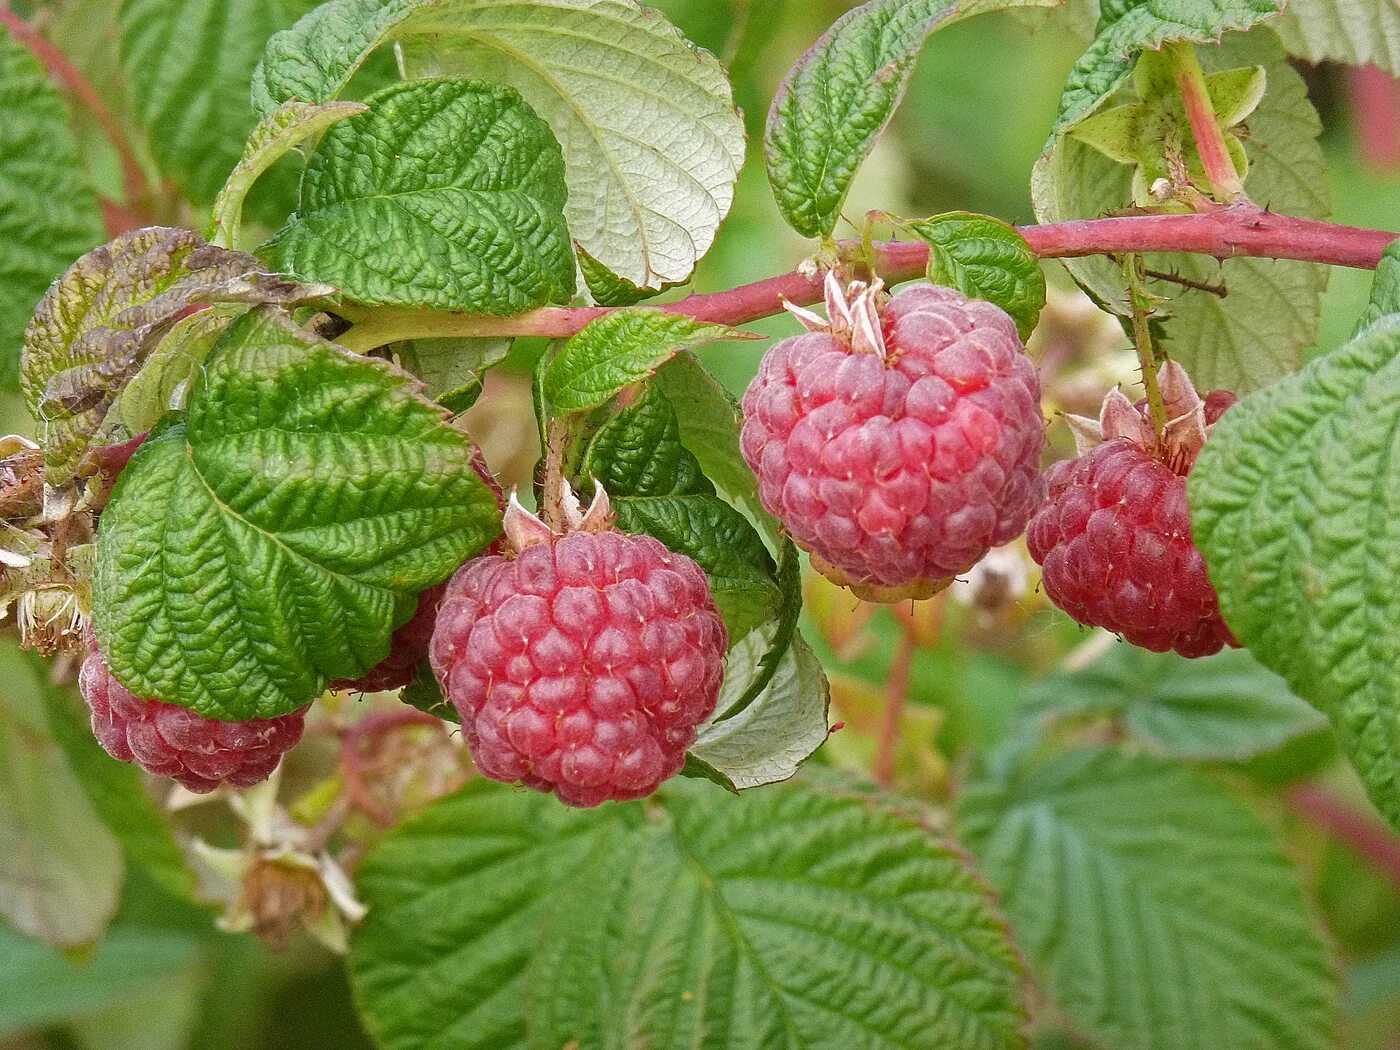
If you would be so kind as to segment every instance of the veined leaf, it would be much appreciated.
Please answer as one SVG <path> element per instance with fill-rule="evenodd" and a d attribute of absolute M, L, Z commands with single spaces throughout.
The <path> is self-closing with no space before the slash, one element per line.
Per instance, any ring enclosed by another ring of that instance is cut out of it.
<path fill-rule="evenodd" d="M 395 355 L 404 367 L 424 382 L 427 395 L 455 414 L 465 411 L 476 401 L 483 389 L 482 377 L 489 368 L 505 359 L 514 343 L 512 338 L 426 338 L 406 341 L 395 346 Z"/>
<path fill-rule="evenodd" d="M 1168 301 L 1162 310 L 1170 355 L 1184 365 L 1200 387 L 1229 389 L 1243 394 L 1271 383 L 1299 367 L 1304 350 L 1316 340 L 1321 295 L 1329 275 L 1326 266 L 1296 261 L 1240 258 L 1220 262 L 1207 256 L 1148 254 L 1147 268 L 1208 286 L 1224 286 L 1225 297 L 1170 281 L 1150 281 L 1150 290 Z M 1250 162 L 1244 189 L 1252 198 L 1288 214 L 1322 219 L 1330 210 L 1323 155 L 1317 139 L 1320 125 L 1301 77 L 1291 68 L 1275 35 L 1263 26 L 1247 34 L 1231 34 L 1222 46 L 1198 48 L 1201 64 L 1207 72 L 1257 65 L 1266 69 L 1268 90 L 1258 108 L 1249 116 L 1244 146 Z M 1032 194 L 1038 220 L 1045 223 L 1099 216 L 1124 207 L 1132 200 L 1131 172 L 1071 135 L 1054 138 L 1033 173 Z M 1103 306 L 1125 317 L 1129 312 L 1121 271 L 1109 260 L 1088 258 L 1064 261 L 1076 280 Z"/>
<path fill-rule="evenodd" d="M 149 136 L 151 149 L 162 172 L 174 180 L 186 196 L 199 205 L 210 205 L 243 151 L 244 143 L 257 121 L 248 103 L 248 81 L 270 36 L 292 24 L 316 5 L 316 0 L 123 0 L 120 16 L 122 66 L 139 117 Z"/>
<path fill-rule="evenodd" d="M 268 274 L 264 265 L 251 255 L 215 248 L 188 230 L 154 227 L 125 234 L 81 257 L 51 288 L 39 304 L 25 334 L 20 383 L 32 413 L 41 423 L 48 482 L 57 486 L 71 480 L 90 438 L 96 433 L 117 397 L 161 340 L 193 305 L 220 302 L 300 302 L 327 295 L 333 288 L 302 285 Z"/>
<path fill-rule="evenodd" d="M 1384 251 L 1375 272 L 1370 302 L 1357 322 L 1356 335 L 1377 321 L 1400 313 L 1400 242 L 1392 242 Z"/>
<path fill-rule="evenodd" d="M 1092 750 L 1069 753 L 972 784 L 964 798 L 959 823 L 991 884 L 1000 892 L 1015 934 L 1050 998 L 1096 1043 L 1126 1050 L 1234 1050 L 1244 1047 L 1288 1047 L 1292 1050 L 1323 1050 L 1330 1045 L 1337 1016 L 1338 985 L 1294 871 L 1266 826 L 1249 808 L 1179 765 L 1159 759 Z"/>
<path fill-rule="evenodd" d="M 1014 7 L 1047 6 L 1054 0 L 871 0 L 842 16 L 790 70 L 779 87 L 768 118 L 765 141 L 769 180 L 783 214 L 798 233 L 812 237 L 829 235 L 835 227 L 855 173 L 890 120 L 908 84 L 917 56 L 928 37 L 941 26 L 982 12 Z"/>
<path fill-rule="evenodd" d="M 736 800 L 708 783 L 672 783 L 652 821 L 637 804 L 571 813 L 551 800 L 477 782 L 391 833 L 369 857 L 357 882 L 371 913 L 352 943 L 351 968 L 369 1028 L 386 1050 L 450 1043 L 462 1050 L 553 1050 L 568 1045 L 597 1050 L 635 1043 L 657 1048 L 693 1045 L 707 1032 L 731 1046 L 811 1050 L 945 1045 L 976 1050 L 1022 1046 L 1018 964 L 993 905 L 957 851 L 937 841 L 926 829 L 858 798 L 795 783 Z"/>
<path fill-rule="evenodd" d="M 0 647 L 0 666 L 7 686 L 0 696 L 0 917 L 23 933 L 57 947 L 74 948 L 96 943 L 117 908 L 124 872 L 122 848 L 95 811 L 65 755 L 49 731 L 44 694 L 50 687 L 42 662 L 10 645 Z"/>
<path fill-rule="evenodd" d="M 36 60 L 0 26 L 0 162 L 0 382 L 12 385 L 17 374 L 23 332 L 36 303 L 41 299 L 51 282 L 83 252 L 106 237 L 97 198 L 83 173 L 78 148 L 69 127 L 66 106 Z"/>
<path fill-rule="evenodd" d="M 528 4 L 496 0 L 334 0 L 272 40 L 254 81 L 254 101 L 264 114 L 291 97 L 320 103 L 336 97 L 376 46 L 399 42 L 410 75 L 461 73 L 513 86 L 550 125 L 563 146 L 571 183 L 593 189 L 570 197 L 567 214 L 573 237 L 601 265 L 640 288 L 686 279 L 709 247 L 729 206 L 744 154 L 744 132 L 725 73 L 713 55 L 692 47 L 666 19 L 632 0 L 537 0 Z"/>
<path fill-rule="evenodd" d="M 641 308 L 611 312 L 593 321 L 563 345 L 544 374 L 542 390 L 551 408 L 560 414 L 599 407 L 625 388 L 649 377 L 665 362 L 680 353 L 711 342 L 751 337 L 724 326 L 705 323 L 660 310 Z"/>
<path fill-rule="evenodd" d="M 1023 712 L 1033 717 L 1056 719 L 1106 716 L 1116 718 L 1137 738 L 1162 753 L 1189 760 L 1243 759 L 1277 749 L 1293 739 L 1328 729 L 1325 717 L 1291 692 L 1284 681 L 1244 650 L 1227 650 L 1207 658 L 1188 660 L 1172 654 L 1155 654 L 1122 644 L 1085 669 L 1050 675 L 1031 686 Z"/>
<path fill-rule="evenodd" d="M 462 79 L 438 79 L 397 84 L 370 97 L 370 111 L 338 123 L 326 133 L 303 178 L 297 214 L 262 250 L 276 267 L 305 280 L 333 282 L 350 299 L 362 303 L 510 314 L 573 295 L 576 269 L 562 208 L 567 196 L 559 147 L 550 130 L 513 89 Z"/>
<path fill-rule="evenodd" d="M 472 441 L 446 422 L 446 413 L 423 398 L 412 378 L 380 361 L 359 357 L 303 332 L 272 308 L 260 308 L 236 321 L 213 350 L 190 390 L 187 422 L 151 436 L 126 467 L 101 518 L 93 605 L 97 630 L 113 673 L 137 694 L 187 706 L 207 717 L 242 719 L 287 714 L 322 692 L 328 679 L 353 679 L 388 655 L 390 634 L 414 612 L 417 594 L 485 547 L 499 531 L 499 506 L 472 466 Z"/>
<path fill-rule="evenodd" d="M 280 159 L 301 144 L 318 136 L 334 123 L 366 111 L 366 105 L 353 102 L 333 102 L 320 105 L 289 101 L 264 118 L 253 131 L 244 149 L 243 155 L 215 199 L 209 237 L 212 243 L 233 249 L 241 222 L 245 198 L 259 178 Z"/>
<path fill-rule="evenodd" d="M 1380 812 L 1400 827 L 1400 606 L 1391 583 L 1397 567 L 1397 475 L 1392 462 L 1400 400 L 1400 316 L 1388 315 L 1372 323 L 1343 347 L 1311 363 L 1301 372 L 1249 398 L 1226 414 L 1193 471 L 1189 486 L 1194 535 L 1208 564 L 1226 622 L 1261 661 L 1284 676 L 1295 691 L 1331 715 L 1342 744 Z"/>
<path fill-rule="evenodd" d="M 1392 75 L 1400 75 L 1400 9 L 1390 0 L 1288 0 L 1284 14 L 1276 26 L 1287 50 L 1312 62 L 1332 61 L 1355 65 L 1376 65 Z"/>
<path fill-rule="evenodd" d="M 929 244 L 928 278 L 934 283 L 955 288 L 969 297 L 986 300 L 1002 308 L 1015 320 L 1022 340 L 1026 340 L 1034 329 L 1046 299 L 1045 278 L 1038 258 L 1014 227 L 998 219 L 970 213 L 950 213 L 923 220 L 908 222 L 907 227 Z"/>

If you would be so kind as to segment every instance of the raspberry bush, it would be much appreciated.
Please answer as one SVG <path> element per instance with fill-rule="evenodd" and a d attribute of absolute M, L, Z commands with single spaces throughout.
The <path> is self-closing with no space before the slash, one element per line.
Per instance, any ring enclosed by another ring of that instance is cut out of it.
<path fill-rule="evenodd" d="M 14 626 L 0 652 L 0 1043 L 21 1047 L 381 1046 L 390 1050 L 622 1050 L 629 1047 L 1303 1050 L 1394 1045 L 1400 854 L 1400 533 L 1393 454 L 1400 392 L 1400 253 L 1385 230 L 1328 223 L 1328 182 L 1345 187 L 1349 223 L 1386 221 L 1352 159 L 1395 165 L 1395 12 L 1377 0 L 1157 0 L 1057 7 L 1035 0 L 749 3 L 737 0 L 0 1 L 0 365 L 16 433 L 0 438 L 0 599 Z M 1022 226 L 961 207 L 1022 212 L 1025 171 L 1002 177 L 1025 131 L 1041 148 Z M 1063 77 L 1058 103 L 1024 97 Z"/>

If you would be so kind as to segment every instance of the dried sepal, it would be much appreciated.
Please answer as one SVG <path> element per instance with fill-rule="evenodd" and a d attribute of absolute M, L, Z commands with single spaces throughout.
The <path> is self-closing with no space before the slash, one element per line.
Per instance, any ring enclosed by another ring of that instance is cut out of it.
<path fill-rule="evenodd" d="M 823 290 L 827 316 L 823 318 L 813 311 L 786 301 L 782 304 L 808 331 L 829 333 L 843 340 L 857 353 L 874 353 L 882 359 L 887 357 L 881 314 L 885 294 L 883 282 L 878 278 L 870 282 L 856 281 L 844 286 L 832 269 L 826 273 Z"/>
<path fill-rule="evenodd" d="M 517 552 L 539 543 L 552 543 L 562 535 L 578 531 L 600 533 L 611 528 L 614 520 L 609 497 L 599 481 L 595 480 L 595 491 L 587 510 L 583 510 L 581 502 L 567 481 L 561 481 L 558 502 L 559 513 L 562 519 L 563 532 L 557 532 L 541 517 L 525 509 L 518 499 L 517 492 L 512 490 L 504 516 L 503 529 L 510 548 Z"/>

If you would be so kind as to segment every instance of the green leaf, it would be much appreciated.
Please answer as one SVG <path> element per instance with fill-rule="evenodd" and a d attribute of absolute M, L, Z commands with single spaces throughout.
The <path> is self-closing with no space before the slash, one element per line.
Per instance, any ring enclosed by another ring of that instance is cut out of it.
<path fill-rule="evenodd" d="M 1331 715 L 1341 743 L 1379 810 L 1400 827 L 1400 606 L 1393 584 L 1400 541 L 1394 509 L 1399 499 L 1392 461 L 1400 396 L 1400 315 L 1378 320 L 1345 345 L 1282 382 L 1243 401 L 1223 417 L 1192 473 L 1188 489 L 1193 512 L 1193 531 L 1220 596 L 1222 613 L 1234 632 L 1264 664 L 1283 675 L 1295 692 Z"/>
<path fill-rule="evenodd" d="M 620 530 L 653 536 L 670 549 L 693 558 L 705 571 L 733 643 L 778 613 L 784 599 L 774 578 L 774 562 L 758 533 L 744 516 L 715 495 L 714 487 L 703 475 L 693 454 L 681 444 L 677 408 L 650 383 L 638 399 L 608 420 L 596 434 L 585 455 L 584 466 L 608 491 Z"/>
<path fill-rule="evenodd" d="M 830 687 L 819 661 L 800 634 L 791 634 L 787 643 L 779 647 L 766 632 L 755 631 L 739 641 L 728 653 L 725 679 L 714 715 L 701 727 L 690 754 L 723 773 L 738 790 L 786 780 L 827 740 Z M 758 685 L 751 700 L 744 695 Z M 765 661 L 771 661 L 771 670 L 765 669 Z"/>
<path fill-rule="evenodd" d="M 539 0 L 525 5 L 478 0 L 332 0 L 286 33 L 273 38 L 254 82 L 254 99 L 263 112 L 292 97 L 321 103 L 337 96 L 372 49 L 388 42 L 400 43 L 409 75 L 461 73 L 514 87 L 551 127 L 564 147 L 570 183 L 589 190 L 571 195 L 566 213 L 573 237 L 599 264 L 640 288 L 685 280 L 708 249 L 729 206 L 744 154 L 744 132 L 725 73 L 715 57 L 690 45 L 666 19 L 632 0 Z"/>
<path fill-rule="evenodd" d="M 1375 272 L 1371 297 L 1367 307 L 1359 318 L 1355 332 L 1359 333 L 1380 319 L 1400 314 L 1400 242 L 1392 242 L 1383 252 Z"/>
<path fill-rule="evenodd" d="M 185 932 L 116 926 L 90 958 L 78 963 L 51 949 L 28 940 L 0 927 L 0 987 L 6 988 L 6 995 L 0 998 L 0 1038 L 60 1023 L 82 1016 L 117 1007 L 149 994 L 156 988 L 174 983 L 202 962 L 197 939 Z"/>
<path fill-rule="evenodd" d="M 930 245 L 927 273 L 933 283 L 955 288 L 971 298 L 986 300 L 1002 308 L 1015 320 L 1022 339 L 1028 338 L 1034 329 L 1046 299 L 1045 279 L 1038 258 L 1014 227 L 1000 220 L 962 211 L 904 224 Z"/>
<path fill-rule="evenodd" d="M 650 377 L 663 363 L 684 351 L 716 341 L 745 338 L 745 334 L 720 325 L 709 324 L 660 310 L 640 308 L 604 314 L 566 342 L 543 375 L 543 394 L 556 413 L 580 411 L 601 406 L 626 387 Z"/>
<path fill-rule="evenodd" d="M 800 233 L 808 237 L 829 236 L 835 227 L 855 173 L 890 120 L 907 86 L 919 53 L 929 35 L 942 26 L 982 12 L 1015 7 L 1048 6 L 1051 0 L 970 0 L 956 4 L 951 0 L 871 0 L 842 16 L 789 70 L 778 90 L 768 118 L 765 141 L 769 180 L 784 218 Z"/>
<path fill-rule="evenodd" d="M 297 214 L 262 250 L 274 266 L 303 279 L 337 284 L 348 298 L 361 303 L 509 314 L 572 296 L 576 271 L 562 208 L 567 195 L 560 150 L 549 129 L 513 90 L 462 79 L 436 79 L 395 85 L 370 97 L 370 111 L 335 125 L 324 137 L 303 178 Z"/>
<path fill-rule="evenodd" d="M 574 813 L 545 798 L 478 782 L 393 831 L 368 857 L 357 881 L 371 912 L 352 942 L 351 971 L 370 1031 L 386 1050 L 437 1045 L 495 1050 L 695 1045 L 705 1032 L 717 1045 L 811 1050 L 946 1045 L 972 1050 L 1022 1046 L 1019 967 L 994 906 L 958 852 L 913 823 L 860 799 L 805 785 L 787 785 L 737 800 L 703 781 L 671 784 L 647 821 L 639 804 Z"/>
<path fill-rule="evenodd" d="M 391 632 L 412 615 L 418 594 L 484 548 L 499 531 L 499 506 L 472 466 L 472 440 L 446 423 L 446 413 L 423 398 L 411 378 L 381 361 L 359 357 L 303 332 L 272 308 L 260 308 L 236 321 L 217 345 L 191 387 L 187 421 L 147 440 L 122 473 L 100 522 L 94 601 L 95 624 L 114 674 L 137 694 L 187 706 L 207 717 L 238 719 L 276 716 L 296 709 L 323 691 L 328 679 L 354 679 L 388 655 Z"/>
<path fill-rule="evenodd" d="M 366 111 L 366 105 L 353 102 L 333 102 L 320 105 L 289 101 L 261 120 L 248 139 L 243 154 L 214 201 L 209 236 L 212 242 L 223 247 L 235 247 L 246 197 L 259 178 L 279 160 L 295 148 L 318 136 L 333 124 Z"/>
<path fill-rule="evenodd" d="M 1289 53 L 1306 59 L 1311 62 L 1332 61 L 1361 66 L 1374 64 L 1392 75 L 1400 75 L 1400 8 L 1388 0 L 1290 0 L 1276 27 Z"/>
<path fill-rule="evenodd" d="M 257 121 L 248 103 L 248 83 L 267 40 L 315 6 L 315 0 L 123 0 L 120 16 L 120 44 L 122 69 L 160 171 L 175 181 L 184 195 L 199 206 L 212 203 L 230 170 L 238 163 L 246 139 Z"/>
<path fill-rule="evenodd" d="M 0 162 L 0 384 L 12 385 L 17 374 L 21 337 L 35 304 L 53 281 L 77 257 L 106 236 L 97 199 L 82 170 L 77 145 L 69 129 L 66 106 L 35 59 L 0 26 Z"/>
<path fill-rule="evenodd" d="M 175 838 L 169 819 L 159 810 L 145 789 L 140 771 L 132 764 L 114 761 L 97 742 L 93 734 L 90 711 L 82 701 L 67 690 L 47 688 L 45 694 L 48 726 L 94 809 L 125 850 L 128 867 L 142 869 L 165 890 L 178 897 L 191 899 L 195 890 L 195 876 Z"/>
<path fill-rule="evenodd" d="M 1284 5 L 1278 0 L 1121 0 L 1102 11 L 1095 38 L 1068 77 L 1056 117 L 1055 133 L 1065 131 L 1092 113 L 1127 80 L 1137 54 L 1147 49 L 1157 50 L 1170 41 L 1188 41 L 1203 44 L 1217 42 L 1227 30 L 1245 30 L 1278 14 Z"/>
<path fill-rule="evenodd" d="M 1270 384 L 1300 367 L 1304 350 L 1316 341 L 1321 296 L 1329 274 L 1326 266 L 1295 261 L 1241 258 L 1220 262 L 1210 257 L 1180 254 L 1148 254 L 1147 268 L 1228 290 L 1226 297 L 1160 280 L 1149 282 L 1150 291 L 1168 300 L 1163 309 L 1168 349 L 1202 388 L 1229 389 L 1243 394 Z M 1244 188 L 1251 198 L 1287 214 L 1321 219 L 1330 211 L 1324 159 L 1317 137 L 1320 126 L 1301 77 L 1290 67 L 1275 35 L 1262 26 L 1247 34 L 1232 34 L 1222 46 L 1197 49 L 1207 72 L 1257 65 L 1266 69 L 1268 92 L 1248 121 L 1249 134 L 1243 145 L 1250 161 Z M 1031 187 L 1038 220 L 1045 223 L 1100 216 L 1127 206 L 1132 201 L 1131 172 L 1070 135 L 1056 138 L 1036 166 Z M 1130 313 L 1120 269 L 1107 259 L 1066 260 L 1065 266 L 1096 301 L 1123 317 Z"/>
<path fill-rule="evenodd" d="M 579 247 L 577 254 L 580 272 L 595 303 L 601 306 L 631 306 L 658 295 L 664 291 L 678 286 L 685 282 L 669 282 L 656 289 L 640 287 L 614 273 Z"/>
<path fill-rule="evenodd" d="M 1095 1044 L 1130 1050 L 1236 1050 L 1243 1047 L 1287 1047 L 1291 1050 L 1320 1050 L 1331 1045 L 1337 1014 L 1338 983 L 1294 871 L 1267 827 L 1249 808 L 1183 767 L 1152 757 L 1088 750 L 1059 755 L 1036 767 L 1016 769 L 972 784 L 963 800 L 959 822 L 990 883 L 999 891 L 1017 938 L 1047 994 Z"/>
<path fill-rule="evenodd" d="M 8 645 L 0 647 L 0 669 L 7 687 L 0 695 L 0 917 L 23 933 L 57 947 L 76 948 L 96 943 L 117 908 L 124 872 L 122 848 L 98 816 L 62 749 L 51 735 L 45 708 L 45 692 L 50 688 L 45 663 Z"/>
<path fill-rule="evenodd" d="M 121 391 L 98 432 L 98 441 L 114 430 L 117 423 L 126 437 L 132 437 L 155 426 L 187 392 L 189 383 L 225 330 L 244 311 L 239 305 L 203 309 L 176 322 L 150 353 L 140 369 Z M 115 441 L 121 434 L 110 433 Z"/>
<path fill-rule="evenodd" d="M 1053 674 L 1032 685 L 1023 712 L 1034 717 L 1057 719 L 1107 716 L 1118 720 L 1137 738 L 1161 753 L 1188 760 L 1241 760 L 1278 749 L 1294 739 L 1327 730 L 1327 721 L 1319 712 L 1292 694 L 1283 680 L 1263 667 L 1246 650 L 1228 650 L 1207 658 L 1189 660 L 1170 654 L 1158 654 L 1121 644 L 1104 657 L 1082 670 Z"/>
<path fill-rule="evenodd" d="M 455 414 L 466 411 L 476 401 L 483 389 L 482 378 L 486 370 L 505 359 L 513 344 L 513 338 L 433 338 L 409 340 L 395 345 L 395 353 L 402 366 L 424 382 L 427 395 Z"/>
<path fill-rule="evenodd" d="M 79 461 L 120 392 L 191 305 L 233 302 L 299 302 L 329 294 L 334 289 L 297 284 L 266 273 L 266 267 L 255 257 L 210 246 L 191 231 L 156 227 L 127 233 L 83 256 L 53 285 L 38 306 L 25 334 L 20 383 L 32 413 L 42 424 L 47 481 L 56 486 L 73 479 Z"/>

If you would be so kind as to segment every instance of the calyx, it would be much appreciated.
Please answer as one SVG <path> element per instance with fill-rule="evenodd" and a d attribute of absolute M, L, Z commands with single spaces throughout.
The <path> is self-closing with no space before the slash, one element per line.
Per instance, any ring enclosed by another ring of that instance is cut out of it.
<path fill-rule="evenodd" d="M 517 553 L 538 543 L 553 543 L 563 536 L 573 532 L 601 533 L 611 528 L 614 520 L 608 495 L 600 483 L 595 480 L 595 491 L 587 510 L 583 509 L 580 500 L 566 480 L 560 482 L 557 505 L 562 521 L 562 531 L 556 531 L 542 518 L 523 507 L 515 490 L 511 492 L 504 515 L 503 528 L 510 548 Z"/>
<path fill-rule="evenodd" d="M 785 301 L 783 305 L 808 331 L 829 333 L 849 344 L 854 353 L 876 353 L 883 361 L 888 355 L 882 328 L 881 311 L 885 297 L 883 283 L 878 277 L 870 282 L 856 281 L 844 286 L 834 271 L 827 271 L 824 284 L 824 297 L 828 317 L 824 318 L 815 312 Z"/>
<path fill-rule="evenodd" d="M 1098 420 L 1066 413 L 1065 419 L 1074 434 L 1078 453 L 1082 455 L 1106 441 L 1117 439 L 1128 440 L 1171 468 L 1177 474 L 1187 474 L 1213 430 L 1213 424 L 1207 424 L 1205 402 L 1180 364 L 1169 360 L 1162 365 L 1157 376 L 1167 420 L 1159 441 L 1146 408 L 1135 405 L 1121 390 L 1116 388 L 1105 397 Z"/>

